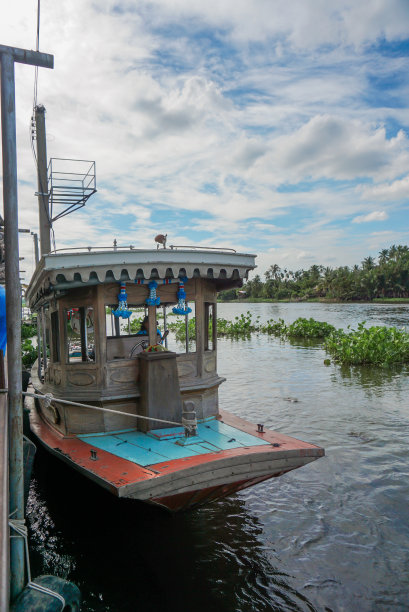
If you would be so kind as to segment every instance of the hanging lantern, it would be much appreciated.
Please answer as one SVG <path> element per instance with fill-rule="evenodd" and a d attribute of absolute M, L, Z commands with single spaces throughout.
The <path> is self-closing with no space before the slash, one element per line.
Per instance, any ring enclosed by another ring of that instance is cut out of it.
<path fill-rule="evenodd" d="M 184 283 L 188 281 L 187 277 L 179 278 L 179 288 L 177 293 L 178 301 L 178 305 L 172 309 L 174 314 L 186 315 L 193 311 L 192 309 L 186 305 L 186 294 L 184 288 Z"/>
<path fill-rule="evenodd" d="M 149 306 L 158 306 L 160 303 L 160 299 L 161 298 L 156 295 L 156 289 L 158 285 L 156 281 L 152 281 L 148 284 L 149 292 L 149 296 L 146 300 L 146 304 Z"/>
<path fill-rule="evenodd" d="M 118 306 L 115 310 L 111 310 L 113 315 L 118 318 L 128 319 L 132 315 L 132 311 L 128 309 L 126 287 L 125 283 L 120 283 L 120 292 L 118 295 Z"/>

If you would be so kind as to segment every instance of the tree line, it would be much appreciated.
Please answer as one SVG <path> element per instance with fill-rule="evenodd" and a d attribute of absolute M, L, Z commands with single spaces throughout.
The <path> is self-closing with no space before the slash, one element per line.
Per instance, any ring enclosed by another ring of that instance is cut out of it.
<path fill-rule="evenodd" d="M 258 274 L 246 283 L 240 292 L 236 289 L 222 291 L 219 295 L 220 300 L 230 300 L 239 297 L 280 300 L 330 299 L 344 301 L 370 301 L 376 298 L 409 298 L 409 247 L 405 245 L 393 245 L 388 249 L 384 249 L 380 251 L 378 258 L 366 257 L 360 264 L 352 267 L 342 266 L 337 268 L 325 267 L 321 265 L 313 265 L 308 269 L 295 271 L 280 268 L 277 264 L 273 264 L 264 274 L 264 282 Z"/>

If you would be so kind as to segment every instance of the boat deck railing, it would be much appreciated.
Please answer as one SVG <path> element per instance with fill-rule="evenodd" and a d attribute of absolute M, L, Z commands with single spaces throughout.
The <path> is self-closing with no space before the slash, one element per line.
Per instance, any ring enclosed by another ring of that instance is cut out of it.
<path fill-rule="evenodd" d="M 50 254 L 77 252 L 86 252 L 109 251 L 136 251 L 147 250 L 145 249 L 141 249 L 132 245 L 117 245 L 115 240 L 114 244 L 109 246 L 92 246 L 70 247 L 52 250 Z M 214 251 L 224 253 L 236 253 L 237 251 L 231 248 L 188 245 L 171 245 L 163 250 L 173 250 L 184 249 L 198 251 Z"/>

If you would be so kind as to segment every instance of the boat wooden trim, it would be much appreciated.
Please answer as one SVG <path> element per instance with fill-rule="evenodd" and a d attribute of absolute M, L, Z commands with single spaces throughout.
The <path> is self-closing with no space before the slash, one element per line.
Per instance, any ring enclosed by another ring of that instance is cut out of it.
<path fill-rule="evenodd" d="M 256 426 L 219 409 L 218 388 L 226 380 L 217 373 L 217 291 L 228 286 L 240 286 L 250 270 L 255 268 L 254 255 L 220 251 L 174 250 L 133 250 L 50 254 L 43 257 L 28 290 L 31 307 L 38 310 L 42 333 L 44 371 L 42 380 L 37 374 L 39 367 L 33 367 L 32 380 L 36 393 L 53 395 L 53 402 L 39 398 L 31 410 L 31 427 L 36 436 L 50 452 L 118 497 L 144 501 L 175 510 L 184 509 L 239 490 L 310 463 L 325 454 L 321 448 L 275 432 L 258 431 Z M 185 312 L 184 304 L 195 304 L 195 322 L 194 348 L 190 351 L 188 341 L 185 352 L 145 352 L 141 343 L 144 336 L 151 345 L 158 342 L 156 303 L 160 302 L 165 307 L 177 306 L 176 312 Z M 147 322 L 143 337 L 138 332 L 124 335 L 118 319 L 111 315 L 112 329 L 107 326 L 106 309 L 114 311 L 118 302 L 119 281 L 130 308 L 146 304 Z M 175 433 L 169 422 L 180 423 L 183 434 Z M 182 308 L 179 304 L 179 286 L 183 288 Z M 66 405 L 59 399 L 86 405 Z M 88 345 L 89 333 L 93 339 L 92 351 Z M 76 345 L 72 338 L 75 332 L 80 336 Z M 149 287 L 155 279 L 153 299 Z M 44 347 L 49 344 L 51 355 L 45 354 Z M 210 315 L 213 322 L 211 335 L 209 331 Z M 186 428 L 190 418 L 193 430 Z"/>

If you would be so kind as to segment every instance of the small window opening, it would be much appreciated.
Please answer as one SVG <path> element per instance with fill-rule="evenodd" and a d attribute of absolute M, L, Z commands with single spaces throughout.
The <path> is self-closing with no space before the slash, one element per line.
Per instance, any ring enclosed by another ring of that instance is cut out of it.
<path fill-rule="evenodd" d="M 215 308 L 215 304 L 211 303 L 205 303 L 205 316 L 204 339 L 204 346 L 205 350 L 211 351 L 215 350 L 216 344 L 216 323 Z"/>
<path fill-rule="evenodd" d="M 58 311 L 56 311 L 51 313 L 51 336 L 52 344 L 51 342 L 52 354 L 51 352 L 53 362 L 60 362 L 60 347 L 59 324 L 59 318 Z"/>
<path fill-rule="evenodd" d="M 84 307 L 73 307 L 65 311 L 67 339 L 68 363 L 95 362 L 95 345 L 94 322 L 94 313 L 92 307 Z"/>
<path fill-rule="evenodd" d="M 186 315 L 176 315 L 171 311 L 168 318 L 167 326 L 170 331 L 168 342 L 170 350 L 180 353 L 195 353 L 197 349 L 196 338 L 196 306 L 195 301 L 186 302 L 186 307 L 191 309 L 190 313 Z"/>

